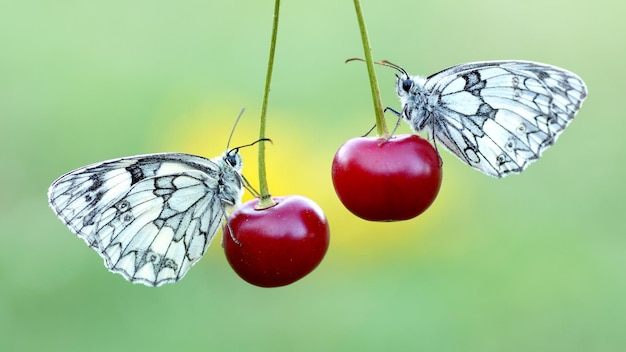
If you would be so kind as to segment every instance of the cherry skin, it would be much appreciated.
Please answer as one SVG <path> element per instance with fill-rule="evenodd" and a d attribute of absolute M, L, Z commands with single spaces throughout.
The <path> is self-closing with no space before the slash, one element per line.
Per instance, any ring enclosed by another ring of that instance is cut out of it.
<path fill-rule="evenodd" d="M 441 163 L 437 152 L 428 141 L 416 135 L 396 135 L 387 141 L 376 137 L 361 137 L 350 139 L 341 146 L 335 155 L 332 166 L 332 179 L 336 193 L 345 207 L 358 217 L 372 221 L 395 221 L 411 219 L 421 214 L 432 204 L 438 193 L 442 179 Z"/>
<path fill-rule="evenodd" d="M 230 216 L 223 237 L 223 245 L 228 262 L 239 276 L 251 284 L 263 287 L 276 287 L 290 284 L 304 277 L 317 267 L 325 255 L 329 245 L 330 235 L 328 222 L 321 208 L 308 198 L 296 195 L 272 198 L 277 205 L 261 210 L 254 209 L 259 199 L 248 201 L 234 211 Z M 233 235 L 237 242 L 233 241 Z"/>

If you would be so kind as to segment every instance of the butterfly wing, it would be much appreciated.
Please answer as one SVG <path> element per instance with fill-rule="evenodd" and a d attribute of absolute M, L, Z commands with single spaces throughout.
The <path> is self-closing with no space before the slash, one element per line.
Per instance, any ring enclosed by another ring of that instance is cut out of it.
<path fill-rule="evenodd" d="M 49 203 L 59 218 L 75 233 L 102 256 L 108 269 L 124 276 L 127 280 L 153 286 L 180 280 L 205 252 L 225 216 L 225 206 L 232 201 L 220 198 L 218 181 L 222 174 L 217 162 L 188 154 L 169 153 L 138 156 L 112 160 L 79 169 L 62 176 L 51 185 L 49 192 Z"/>
<path fill-rule="evenodd" d="M 458 158 L 473 167 L 491 176 L 500 177 L 523 171 L 529 164 L 539 158 L 544 150 L 554 143 L 559 135 L 575 116 L 587 94 L 586 86 L 578 76 L 564 69 L 544 64 L 522 61 L 495 61 L 471 63 L 455 66 L 428 77 L 423 87 L 438 99 L 430 107 L 433 117 L 434 137 Z"/>

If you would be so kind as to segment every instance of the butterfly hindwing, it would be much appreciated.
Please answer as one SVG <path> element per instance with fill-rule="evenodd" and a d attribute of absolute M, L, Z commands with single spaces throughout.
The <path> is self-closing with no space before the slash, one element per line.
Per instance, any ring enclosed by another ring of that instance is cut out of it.
<path fill-rule="evenodd" d="M 61 177 L 50 186 L 49 197 L 51 206 L 66 225 L 102 256 L 108 269 L 121 274 L 130 281 L 155 286 L 180 280 L 186 273 L 203 255 L 226 215 L 225 209 L 240 202 L 242 191 L 239 173 L 241 163 L 238 155 L 239 166 L 233 167 L 221 157 L 210 160 L 196 156 L 177 153 L 165 153 L 123 158 L 92 165 L 71 172 Z"/>

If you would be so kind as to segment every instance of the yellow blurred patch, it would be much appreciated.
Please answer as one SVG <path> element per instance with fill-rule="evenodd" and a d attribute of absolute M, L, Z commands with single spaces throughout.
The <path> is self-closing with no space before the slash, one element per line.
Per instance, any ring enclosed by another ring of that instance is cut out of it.
<path fill-rule="evenodd" d="M 395 256 L 404 251 L 417 255 L 423 251 L 432 237 L 436 224 L 440 221 L 441 195 L 426 213 L 409 221 L 386 223 L 369 222 L 356 217 L 343 207 L 334 191 L 331 178 L 331 164 L 335 152 L 344 141 L 324 133 L 325 126 L 313 127 L 298 122 L 313 119 L 298 113 L 299 117 L 287 112 L 271 110 L 268 119 L 268 130 L 266 136 L 274 142 L 266 144 L 266 161 L 269 187 L 272 194 L 278 196 L 297 194 L 310 198 L 322 207 L 329 221 L 331 229 L 331 244 L 329 255 L 337 252 L 339 261 L 343 257 L 340 252 L 349 251 L 350 260 L 361 258 L 369 261 L 380 256 Z M 201 107 L 185 115 L 176 118 L 177 123 L 173 129 L 165 131 L 163 141 L 168 150 L 185 152 L 212 158 L 225 151 L 227 141 L 239 108 Z M 251 143 L 258 139 L 258 111 L 247 110 L 240 120 L 232 139 L 230 148 Z M 240 149 L 244 162 L 243 174 L 254 187 L 258 189 L 257 146 Z M 243 202 L 253 198 L 246 191 Z"/>

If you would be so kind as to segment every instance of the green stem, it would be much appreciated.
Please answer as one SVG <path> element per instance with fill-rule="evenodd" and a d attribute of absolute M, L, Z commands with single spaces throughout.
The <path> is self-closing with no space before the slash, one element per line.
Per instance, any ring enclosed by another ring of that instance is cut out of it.
<path fill-rule="evenodd" d="M 267 70 L 261 114 L 259 132 L 259 140 L 261 140 L 258 145 L 258 160 L 260 191 L 260 200 L 255 209 L 263 209 L 268 208 L 276 204 L 272 199 L 269 190 L 267 179 L 265 159 L 265 136 L 267 113 L 268 100 L 270 91 L 270 86 L 273 68 L 275 51 L 277 38 L 279 16 L 280 0 L 275 0 L 274 15 L 273 19 L 272 32 Z"/>
<path fill-rule="evenodd" d="M 366 65 L 367 67 L 371 90 L 375 113 L 377 133 L 379 137 L 388 138 L 390 135 L 385 122 L 380 93 L 375 73 L 374 64 L 371 52 L 372 50 L 369 41 L 366 27 L 359 0 L 354 0 L 355 9 L 363 45 Z"/>

